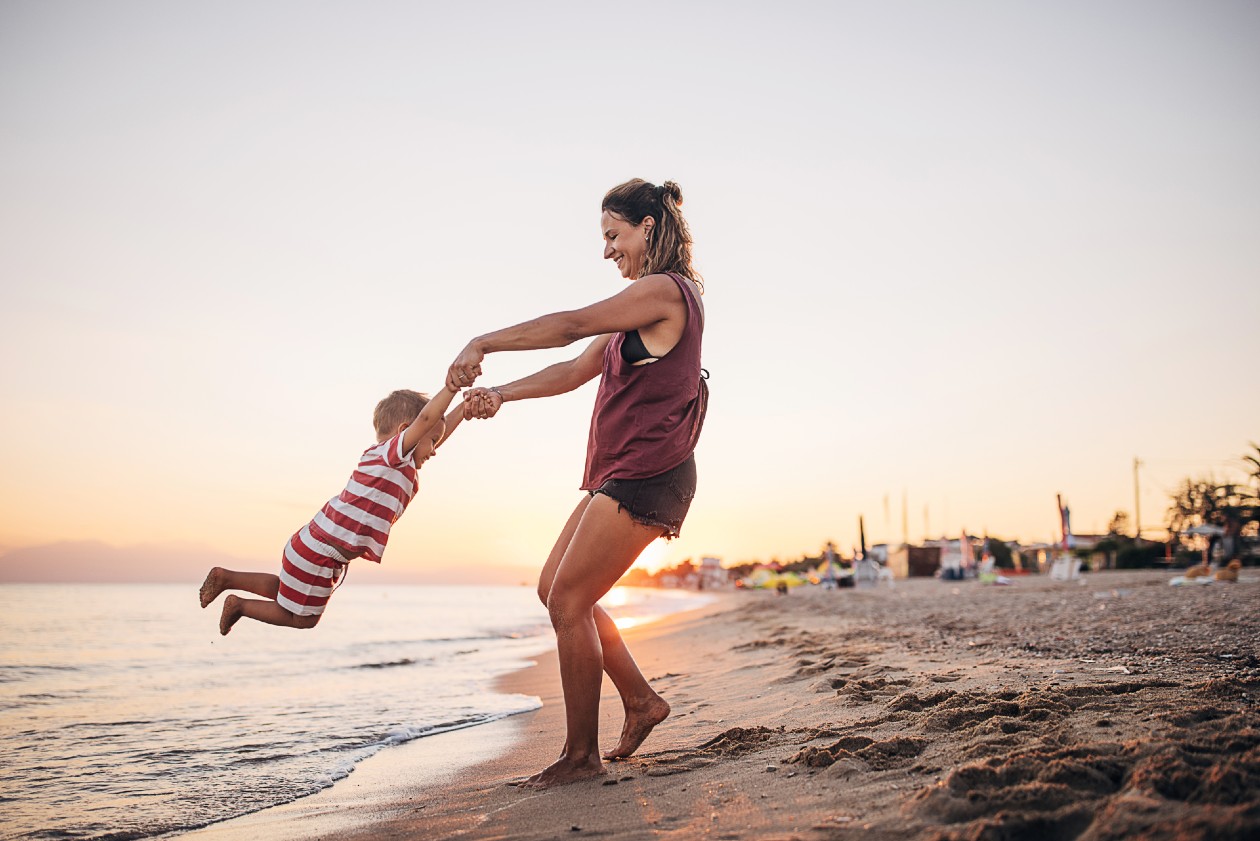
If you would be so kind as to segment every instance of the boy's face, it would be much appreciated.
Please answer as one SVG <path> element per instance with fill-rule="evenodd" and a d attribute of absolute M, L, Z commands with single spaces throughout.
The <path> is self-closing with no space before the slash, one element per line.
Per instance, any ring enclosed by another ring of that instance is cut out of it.
<path fill-rule="evenodd" d="M 445 433 L 445 423 L 441 419 L 434 427 L 429 434 L 420 440 L 413 453 L 413 459 L 417 467 L 421 465 L 436 454 L 437 445 Z"/>

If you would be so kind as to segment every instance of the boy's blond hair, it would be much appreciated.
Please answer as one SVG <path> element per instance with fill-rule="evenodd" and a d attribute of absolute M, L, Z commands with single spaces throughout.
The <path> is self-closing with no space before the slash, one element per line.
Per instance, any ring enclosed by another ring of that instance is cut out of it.
<path fill-rule="evenodd" d="M 378 437 L 385 438 L 393 436 L 400 424 L 410 424 L 420 413 L 429 400 L 428 396 L 409 389 L 400 389 L 392 392 L 378 403 L 373 413 L 373 424 Z"/>

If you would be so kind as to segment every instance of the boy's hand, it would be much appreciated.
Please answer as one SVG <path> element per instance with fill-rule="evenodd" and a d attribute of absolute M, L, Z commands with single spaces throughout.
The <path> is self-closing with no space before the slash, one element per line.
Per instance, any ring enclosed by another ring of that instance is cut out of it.
<path fill-rule="evenodd" d="M 502 406 L 503 400 L 502 394 L 494 389 L 477 387 L 466 391 L 464 397 L 465 419 L 486 419 L 494 417 Z"/>

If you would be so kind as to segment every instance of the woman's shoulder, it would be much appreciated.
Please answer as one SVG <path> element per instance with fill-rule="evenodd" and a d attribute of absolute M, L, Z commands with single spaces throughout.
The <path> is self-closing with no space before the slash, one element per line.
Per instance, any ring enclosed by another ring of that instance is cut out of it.
<path fill-rule="evenodd" d="M 673 296 L 675 299 L 682 300 L 683 288 L 697 296 L 702 293 L 697 283 L 684 275 L 674 272 L 658 272 L 643 277 L 634 282 L 638 284 L 645 284 L 644 288 L 660 294 Z"/>
<path fill-rule="evenodd" d="M 702 296 L 704 292 L 695 281 L 681 274 L 673 272 L 660 272 L 640 278 L 636 283 L 645 283 L 649 282 L 653 285 L 646 290 L 655 295 L 660 295 L 674 304 L 681 305 L 680 316 L 693 309 L 698 312 L 701 324 L 703 324 L 705 312 Z"/>

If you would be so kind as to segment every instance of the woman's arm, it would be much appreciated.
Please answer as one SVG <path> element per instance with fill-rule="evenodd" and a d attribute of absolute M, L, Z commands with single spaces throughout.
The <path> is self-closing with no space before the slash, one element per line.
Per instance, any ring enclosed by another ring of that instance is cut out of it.
<path fill-rule="evenodd" d="M 496 414 L 503 402 L 552 396 L 572 391 L 599 375 L 602 369 L 602 360 L 605 349 L 611 339 L 610 333 L 598 337 L 587 346 L 581 354 L 573 359 L 551 365 L 535 373 L 504 385 L 488 389 L 484 388 L 470 389 L 466 394 L 466 417 L 489 418 Z"/>
<path fill-rule="evenodd" d="M 685 304 L 677 284 L 666 275 L 653 275 L 636 281 L 619 294 L 581 309 L 550 314 L 475 338 L 463 349 L 450 368 L 448 383 L 453 388 L 468 387 L 480 373 L 480 364 L 486 354 L 504 351 L 529 350 L 565 346 L 583 338 L 644 328 L 672 317 L 685 318 Z"/>

